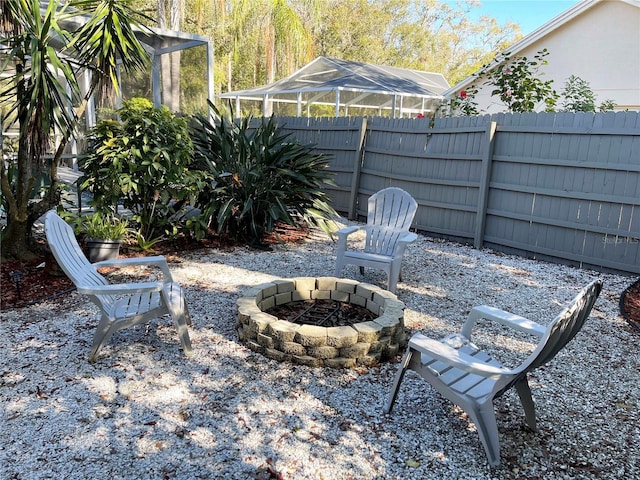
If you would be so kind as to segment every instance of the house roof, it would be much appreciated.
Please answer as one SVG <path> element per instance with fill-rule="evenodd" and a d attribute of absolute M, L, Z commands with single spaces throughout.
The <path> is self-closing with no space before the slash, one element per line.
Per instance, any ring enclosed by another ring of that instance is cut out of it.
<path fill-rule="evenodd" d="M 354 107 L 384 109 L 400 108 L 405 111 L 420 112 L 430 110 L 429 102 L 440 101 L 443 97 L 442 93 L 450 86 L 442 74 L 335 59 L 320 56 L 290 76 L 271 84 L 248 89 L 218 94 L 218 98 L 250 100 L 270 100 L 275 102 L 334 105 L 342 107 Z"/>
<path fill-rule="evenodd" d="M 508 57 L 513 58 L 528 47 L 569 22 L 596 5 L 607 0 L 582 0 L 542 25 L 499 54 L 497 57 L 503 56 L 503 62 Z M 448 96 L 466 88 L 474 82 L 478 77 L 481 70 L 478 70 L 455 85 L 446 90 L 443 95 Z M 636 7 L 640 7 L 640 0 L 617 0 Z"/>

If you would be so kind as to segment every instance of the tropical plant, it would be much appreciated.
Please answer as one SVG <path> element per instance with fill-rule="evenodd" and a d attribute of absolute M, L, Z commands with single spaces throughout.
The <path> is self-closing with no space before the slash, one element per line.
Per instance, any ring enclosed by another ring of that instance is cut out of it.
<path fill-rule="evenodd" d="M 32 238 L 32 224 L 48 210 L 60 203 L 60 194 L 57 167 L 66 146 L 73 135 L 90 97 L 98 91 L 105 93 L 118 87 L 118 68 L 126 72 L 142 68 L 148 60 L 147 54 L 135 36 L 133 26 L 138 24 L 135 13 L 128 8 L 128 2 L 120 0 L 78 0 L 70 2 L 51 0 L 42 7 L 39 0 L 13 0 L 0 2 L 0 53 L 3 74 L 0 81 L 0 103 L 3 113 L 3 131 L 16 129 L 20 137 L 16 157 L 4 155 L 4 145 L 0 173 L 0 186 L 7 210 L 7 223 L 1 232 L 2 257 L 25 258 L 32 256 L 36 246 Z M 76 75 L 77 70 L 90 70 L 92 80 L 85 92 L 81 92 Z M 54 131 L 57 137 L 53 158 L 49 161 L 43 160 L 50 148 Z M 40 188 L 38 178 L 46 178 L 42 194 L 36 197 L 34 190 Z"/>
<path fill-rule="evenodd" d="M 87 238 L 97 240 L 122 240 L 128 232 L 128 220 L 109 214 L 104 214 L 100 212 L 94 212 L 81 218 L 80 230 Z"/>
<path fill-rule="evenodd" d="M 314 153 L 313 145 L 304 145 L 289 139 L 290 134 L 284 134 L 273 117 L 259 119 L 255 123 L 250 116 L 234 122 L 231 108 L 224 116 L 211 104 L 214 115 L 213 121 L 203 116 L 195 117 L 192 134 L 198 166 L 212 176 L 212 181 L 200 194 L 198 201 L 202 212 L 200 217 L 191 221 L 190 225 L 201 238 L 210 226 L 220 233 L 227 233 L 238 239 L 246 240 L 253 244 L 261 244 L 264 234 L 272 232 L 278 222 L 294 225 L 301 218 L 330 232 L 333 226 L 331 218 L 335 213 L 322 189 L 324 185 L 332 182 L 332 175 L 326 171 L 328 157 L 324 154 Z"/>
<path fill-rule="evenodd" d="M 101 212 L 114 212 L 119 204 L 132 211 L 132 220 L 138 224 L 140 236 L 148 240 L 167 234 L 171 235 L 179 232 L 175 214 L 187 204 L 194 201 L 198 185 L 197 180 L 202 174 L 198 172 L 191 172 L 188 167 L 192 159 L 192 145 L 187 126 L 187 119 L 173 115 L 166 106 L 155 108 L 149 100 L 139 98 L 125 101 L 118 113 L 120 120 L 102 119 L 90 132 L 88 138 L 89 145 L 88 152 L 80 161 L 80 167 L 84 173 L 80 180 L 82 189 L 93 194 L 92 205 Z"/>
<path fill-rule="evenodd" d="M 534 54 L 534 60 L 529 60 L 525 57 L 510 58 L 508 52 L 502 60 L 496 59 L 497 66 L 488 65 L 483 68 L 481 75 L 486 72 L 487 76 L 486 85 L 491 85 L 495 87 L 491 93 L 492 96 L 498 96 L 507 107 L 510 112 L 519 113 L 534 111 L 538 104 L 544 103 L 546 112 L 554 110 L 558 95 L 552 87 L 553 80 L 543 81 L 539 78 L 541 67 L 547 64 L 545 57 L 550 54 L 546 48 Z"/>

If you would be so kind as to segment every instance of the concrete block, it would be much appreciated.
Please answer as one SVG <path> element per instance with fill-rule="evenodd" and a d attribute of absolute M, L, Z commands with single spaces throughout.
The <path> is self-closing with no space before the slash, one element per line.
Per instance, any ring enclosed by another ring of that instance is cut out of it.
<path fill-rule="evenodd" d="M 311 291 L 316 289 L 316 277 L 298 277 L 293 280 L 295 280 L 295 290 L 300 291 Z"/>
<path fill-rule="evenodd" d="M 307 351 L 310 356 L 316 357 L 324 360 L 339 357 L 339 349 L 329 346 L 323 345 L 325 346 L 309 347 L 308 346 Z"/>
<path fill-rule="evenodd" d="M 355 324 L 352 326 L 358 333 L 358 342 L 363 342 L 370 343 L 378 341 L 381 335 L 382 331 L 382 326 L 372 321 Z"/>
<path fill-rule="evenodd" d="M 307 354 L 307 351 L 304 346 L 300 345 L 299 343 L 293 342 L 284 342 L 281 346 L 280 350 L 287 354 L 298 356 L 303 356 Z"/>
<path fill-rule="evenodd" d="M 281 293 L 291 292 L 295 290 L 295 280 L 284 279 L 282 280 L 274 280 L 273 283 L 276 284 L 278 294 Z"/>
<path fill-rule="evenodd" d="M 310 300 L 311 298 L 311 294 L 312 290 L 297 290 L 293 292 L 292 293 L 292 301 L 296 302 L 299 301 L 303 301 Z"/>
<path fill-rule="evenodd" d="M 266 297 L 261 301 L 258 303 L 259 309 L 263 312 L 272 308 L 275 306 L 275 298 L 272 294 L 272 296 Z"/>
<path fill-rule="evenodd" d="M 368 298 L 358 294 L 352 294 L 350 297 L 350 303 L 366 308 Z"/>
<path fill-rule="evenodd" d="M 268 331 L 272 336 L 276 342 L 291 342 L 294 340 L 296 332 L 300 326 L 287 321 L 282 320 L 278 320 L 278 321 L 270 323 L 268 327 Z"/>
<path fill-rule="evenodd" d="M 327 345 L 339 348 L 350 346 L 358 342 L 358 332 L 350 326 L 341 326 L 339 327 L 331 327 L 327 328 Z"/>
<path fill-rule="evenodd" d="M 349 303 L 350 299 L 350 294 L 346 292 L 342 291 L 334 290 L 330 292 L 330 298 L 335 301 Z"/>
<path fill-rule="evenodd" d="M 326 345 L 327 339 L 327 328 L 311 325 L 301 325 L 297 330 L 294 339 L 297 342 L 306 347 L 314 346 L 321 346 Z"/>
<path fill-rule="evenodd" d="M 347 279 L 338 279 L 336 282 L 336 290 L 339 291 L 349 293 L 355 293 L 356 287 L 360 282 L 355 280 Z"/>
<path fill-rule="evenodd" d="M 323 360 L 309 356 L 303 355 L 298 356 L 297 354 L 292 357 L 292 362 L 301 365 L 312 367 L 319 367 L 323 365 Z"/>
<path fill-rule="evenodd" d="M 275 295 L 275 302 L 276 306 L 287 304 L 292 302 L 292 292 L 288 291 L 290 292 L 280 293 L 279 293 Z"/>
<path fill-rule="evenodd" d="M 319 290 L 336 290 L 336 282 L 339 280 L 335 277 L 318 277 L 316 280 L 316 288 Z"/>
<path fill-rule="evenodd" d="M 256 340 L 258 344 L 265 348 L 273 349 L 274 347 L 274 343 L 273 339 L 269 336 L 261 333 L 257 335 L 257 339 Z"/>
<path fill-rule="evenodd" d="M 345 347 L 339 349 L 340 355 L 341 357 L 350 358 L 357 358 L 363 356 L 367 354 L 370 348 L 370 343 L 362 342 L 355 344 L 351 346 Z"/>
<path fill-rule="evenodd" d="M 352 358 L 348 358 L 338 357 L 339 358 L 327 359 L 324 362 L 325 365 L 334 368 L 353 368 L 356 364 L 356 360 Z"/>
<path fill-rule="evenodd" d="M 331 298 L 331 290 L 315 290 L 311 292 L 311 295 L 312 299 L 325 300 L 330 300 Z"/>

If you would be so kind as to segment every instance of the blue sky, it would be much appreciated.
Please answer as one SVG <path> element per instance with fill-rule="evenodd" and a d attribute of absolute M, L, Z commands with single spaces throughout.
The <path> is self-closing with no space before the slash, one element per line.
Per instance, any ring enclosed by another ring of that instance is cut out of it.
<path fill-rule="evenodd" d="M 566 10 L 578 2 L 578 0 L 481 0 L 482 6 L 473 10 L 470 14 L 473 18 L 486 15 L 496 18 L 499 23 L 503 24 L 510 20 L 520 25 L 522 33 L 525 35 L 539 27 L 560 13 Z"/>

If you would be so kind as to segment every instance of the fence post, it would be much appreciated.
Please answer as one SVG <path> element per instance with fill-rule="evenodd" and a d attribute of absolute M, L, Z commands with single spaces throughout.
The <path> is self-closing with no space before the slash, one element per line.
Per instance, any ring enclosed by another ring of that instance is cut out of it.
<path fill-rule="evenodd" d="M 490 121 L 487 125 L 484 137 L 484 150 L 482 156 L 481 176 L 480 177 L 477 212 L 475 225 L 474 242 L 474 246 L 477 250 L 482 248 L 486 224 L 486 214 L 490 184 L 491 176 L 491 171 L 494 141 L 497 124 L 495 121 Z"/>
<path fill-rule="evenodd" d="M 357 217 L 357 196 L 359 187 L 361 167 L 364 156 L 364 145 L 367 127 L 367 118 L 362 116 L 361 121 L 359 139 L 355 154 L 352 180 L 348 213 L 348 219 L 353 220 Z"/>

